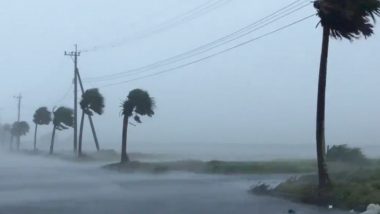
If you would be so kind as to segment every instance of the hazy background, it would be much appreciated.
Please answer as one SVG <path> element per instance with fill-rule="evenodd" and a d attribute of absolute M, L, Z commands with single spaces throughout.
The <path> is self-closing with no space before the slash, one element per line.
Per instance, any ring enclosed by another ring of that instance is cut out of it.
<path fill-rule="evenodd" d="M 155 118 L 143 118 L 143 124 L 129 129 L 130 150 L 152 152 L 158 151 L 169 152 L 177 151 L 210 154 L 214 149 L 226 155 L 259 155 L 259 147 L 274 155 L 281 154 L 286 147 L 289 154 L 298 152 L 293 145 L 302 145 L 305 149 L 303 155 L 314 155 L 314 134 L 318 69 L 321 43 L 321 29 L 316 27 L 319 20 L 315 17 L 286 30 L 203 62 L 158 76 L 111 87 L 100 88 L 106 99 L 106 108 L 103 116 L 94 118 L 102 148 L 119 148 L 122 124 L 120 105 L 130 90 L 136 88 L 147 89 L 156 100 L 157 106 Z M 72 106 L 72 92 L 73 64 L 70 58 L 63 56 L 64 50 L 73 50 L 73 44 L 78 43 L 80 49 L 90 49 L 98 45 L 123 44 L 119 47 L 100 49 L 94 52 L 83 53 L 79 60 L 79 68 L 83 78 L 115 73 L 142 66 L 181 53 L 230 33 L 273 12 L 291 1 L 276 1 L 228 0 L 196 18 L 178 23 L 159 32 L 153 31 L 161 24 L 205 3 L 207 0 L 143 0 L 137 1 L 105 0 L 33 0 L 0 0 L 1 51 L 0 64 L 0 121 L 10 123 L 16 120 L 16 100 L 12 97 L 21 92 L 23 96 L 21 117 L 32 125 L 32 116 L 37 107 L 63 105 Z M 377 25 L 376 35 L 372 38 L 351 43 L 347 41 L 331 41 L 328 73 L 326 134 L 328 144 L 351 144 L 365 146 L 366 151 L 375 151 L 367 146 L 380 144 L 380 74 L 379 69 L 380 29 Z M 285 19 L 240 40 L 245 41 L 315 12 L 311 6 Z M 59 147 L 66 146 L 71 149 L 70 131 L 58 132 Z M 40 135 L 48 139 L 52 127 L 41 127 Z M 95 87 L 118 81 L 85 84 L 86 88 Z M 92 142 L 87 130 L 86 147 L 93 148 Z M 24 141 L 31 141 L 32 129 Z M 40 143 L 42 148 L 47 147 L 46 143 Z M 127 80 L 135 77 L 127 77 L 120 80 Z"/>

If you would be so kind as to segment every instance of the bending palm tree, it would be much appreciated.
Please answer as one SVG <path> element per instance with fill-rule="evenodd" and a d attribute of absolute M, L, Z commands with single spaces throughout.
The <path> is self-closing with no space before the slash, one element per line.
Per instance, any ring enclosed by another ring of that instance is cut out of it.
<path fill-rule="evenodd" d="M 84 118 L 85 114 L 92 116 L 94 112 L 100 115 L 103 113 L 104 107 L 104 98 L 96 88 L 92 89 L 86 90 L 82 96 L 82 101 L 81 99 L 80 105 L 82 109 L 82 114 L 80 126 L 79 139 L 78 155 L 81 156 L 82 154 L 82 140 L 83 134 Z M 99 146 L 96 144 L 97 145 L 97 149 L 99 150 Z"/>
<path fill-rule="evenodd" d="M 127 130 L 129 121 L 129 117 L 134 116 L 134 120 L 139 123 L 141 123 L 140 116 L 144 116 L 146 115 L 150 117 L 154 115 L 153 107 L 155 107 L 155 103 L 153 98 L 149 96 L 148 92 L 140 89 L 133 89 L 129 94 L 126 101 L 125 100 L 122 106 L 122 112 L 124 116 L 123 123 L 122 140 L 121 163 L 129 162 L 129 159 L 127 153 Z"/>
<path fill-rule="evenodd" d="M 366 38 L 373 34 L 373 25 L 370 21 L 375 21 L 375 15 L 380 15 L 380 0 L 316 0 L 314 4 L 320 18 L 320 22 L 323 28 L 323 39 L 319 74 L 318 95 L 317 107 L 316 130 L 317 157 L 318 161 L 319 188 L 322 189 L 329 186 L 330 182 L 325 161 L 325 97 L 326 89 L 327 65 L 329 42 L 329 38 L 330 36 L 336 39 L 340 39 L 344 38 L 350 40 L 359 39 L 362 35 Z"/>
<path fill-rule="evenodd" d="M 33 116 L 33 121 L 35 124 L 34 141 L 34 151 L 36 151 L 37 132 L 38 125 L 49 125 L 52 119 L 51 116 L 51 112 L 46 108 L 48 107 L 39 107 L 41 108 L 37 109 Z"/>
<path fill-rule="evenodd" d="M 11 132 L 11 133 L 13 137 L 16 137 L 17 141 L 17 150 L 19 150 L 20 146 L 20 137 L 26 135 L 29 131 L 30 128 L 27 122 L 23 121 L 19 121 L 21 122 L 16 122 L 12 125 Z"/>
<path fill-rule="evenodd" d="M 68 128 L 73 126 L 74 120 L 74 113 L 72 109 L 65 107 L 59 107 L 57 110 L 53 111 L 53 117 L 54 115 L 53 124 L 53 129 L 51 141 L 50 150 L 50 154 L 54 153 L 53 152 L 54 143 L 55 137 L 55 131 L 58 130 L 63 130 L 68 129 Z"/>

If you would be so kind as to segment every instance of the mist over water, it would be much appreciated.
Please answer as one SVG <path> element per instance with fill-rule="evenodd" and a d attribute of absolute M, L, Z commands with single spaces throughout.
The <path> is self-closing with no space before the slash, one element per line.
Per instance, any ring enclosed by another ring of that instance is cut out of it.
<path fill-rule="evenodd" d="M 338 176 L 342 168 L 351 174 L 371 175 L 372 170 L 379 170 L 380 148 L 380 74 L 379 70 L 380 30 L 375 22 L 371 22 L 370 14 L 380 15 L 380 0 L 369 0 L 374 12 L 362 12 L 357 16 L 355 10 L 368 5 L 354 0 L 342 5 L 339 1 L 277 0 L 254 1 L 220 0 L 141 0 L 137 1 L 71 0 L 31 0 L 10 1 L 2 0 L 0 4 L 0 45 L 2 52 L 0 59 L 0 126 L 2 132 L 0 150 L 0 214 L 119 214 L 236 214 L 285 214 L 291 208 L 299 214 L 340 214 L 340 211 L 294 203 L 277 198 L 261 197 L 248 192 L 253 185 L 265 183 L 273 186 L 299 175 L 300 196 L 318 193 L 318 200 L 324 196 L 315 190 L 314 180 L 300 174 L 255 174 L 271 172 L 298 172 L 319 174 L 319 191 L 331 181 L 344 189 L 335 196 L 349 195 L 348 202 L 359 201 L 354 198 L 367 199 L 357 187 L 378 196 L 380 177 L 368 176 L 368 182 L 358 182 L 348 186 L 345 179 L 352 180 L 349 176 Z M 349 145 L 336 150 L 335 157 L 322 154 L 325 150 L 322 137 L 316 142 L 316 123 L 318 136 L 325 136 L 327 145 Z M 327 45 L 329 29 L 333 36 L 346 35 L 356 41 L 333 40 Z M 83 137 L 83 151 L 72 146 L 77 134 Z M 345 26 L 339 29 L 340 21 L 333 23 L 337 28 L 325 25 L 339 17 L 346 21 Z M 100 151 L 96 150 L 93 136 L 99 139 Z M 333 17 L 329 20 L 323 20 L 323 11 Z M 14 148 L 21 135 L 21 150 Z M 367 167 L 368 173 L 351 173 Z M 12 135 L 13 149 L 7 148 Z M 37 149 L 33 149 L 33 140 L 36 135 Z M 320 152 L 316 171 L 316 151 Z M 339 35 L 340 30 L 355 30 Z M 326 88 L 323 80 L 327 71 Z M 359 39 L 360 31 L 366 39 Z M 309 186 L 304 187 L 304 178 Z M 91 128 L 88 120 L 93 121 Z"/>
<path fill-rule="evenodd" d="M 182 213 L 186 214 L 201 213 L 220 213 L 224 214 L 237 213 L 285 213 L 290 207 L 304 213 L 312 214 L 323 213 L 340 213 L 338 212 L 327 212 L 322 208 L 300 205 L 278 199 L 254 196 L 247 192 L 250 186 L 264 181 L 272 185 L 277 184 L 291 175 L 261 175 L 231 176 L 184 173 L 154 174 L 125 174 L 99 169 L 98 163 L 75 163 L 58 160 L 54 158 L 29 155 L 13 154 L 1 152 L 0 161 L 0 213 L 22 214 L 27 213 L 37 214 L 50 213 L 70 213 L 89 214 L 112 213 L 171 214 Z"/>
<path fill-rule="evenodd" d="M 315 159 L 316 155 L 314 142 L 299 144 L 259 144 L 237 143 L 178 143 L 170 142 L 166 143 L 156 142 L 138 142 L 130 140 L 128 150 L 132 153 L 145 154 L 145 155 L 167 160 L 204 160 L 247 161 L 266 161 L 286 159 L 292 160 L 299 159 Z M 380 158 L 380 145 L 372 144 L 373 145 L 353 144 L 347 145 L 360 148 L 367 157 L 372 158 Z M 64 151 L 71 154 L 72 148 L 72 141 L 68 135 L 58 139 L 55 146 L 58 151 Z M 118 153 L 121 147 L 120 142 L 110 141 L 101 141 L 101 149 Z M 84 151 L 92 153 L 96 151 L 94 143 L 90 138 L 86 138 L 83 145 Z M 48 151 L 50 141 L 40 141 L 39 151 Z M 27 149 L 32 149 L 33 145 L 31 141 L 25 140 L 21 147 Z"/>

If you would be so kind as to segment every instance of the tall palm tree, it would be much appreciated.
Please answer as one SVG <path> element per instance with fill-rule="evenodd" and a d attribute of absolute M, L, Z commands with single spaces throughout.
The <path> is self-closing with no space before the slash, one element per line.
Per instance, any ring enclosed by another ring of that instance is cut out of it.
<path fill-rule="evenodd" d="M 97 88 L 93 88 L 95 89 L 90 89 L 85 91 L 82 96 L 82 100 L 81 100 L 80 104 L 82 111 L 82 115 L 80 125 L 79 139 L 78 152 L 78 156 L 82 156 L 82 142 L 83 134 L 84 118 L 85 114 L 91 116 L 95 113 L 99 115 L 103 114 L 104 106 L 104 97 L 102 96 Z M 98 145 L 97 148 L 98 150 Z"/>
<path fill-rule="evenodd" d="M 121 163 L 129 162 L 129 159 L 127 153 L 127 130 L 129 122 L 129 118 L 133 116 L 136 122 L 141 123 L 140 116 L 144 116 L 146 115 L 150 117 L 154 116 L 154 111 L 155 103 L 153 98 L 149 96 L 148 92 L 140 89 L 133 89 L 129 94 L 126 101 L 122 105 L 122 114 L 124 115 L 123 122 L 122 140 Z"/>
<path fill-rule="evenodd" d="M 328 56 L 329 42 L 330 37 L 337 39 L 347 39 L 351 41 L 362 37 L 366 38 L 371 36 L 373 32 L 375 17 L 380 15 L 380 0 L 316 0 L 314 5 L 320 18 L 320 23 L 323 28 L 323 37 L 319 76 L 317 110 L 316 125 L 316 141 L 318 165 L 319 184 L 320 190 L 331 185 L 325 161 L 325 100 Z"/>
<path fill-rule="evenodd" d="M 38 124 L 39 125 L 49 125 L 52 120 L 51 116 L 51 112 L 49 111 L 47 107 L 40 107 L 40 108 L 36 110 L 33 116 L 33 121 L 35 124 L 34 141 L 34 151 L 36 151 L 37 133 Z"/>
<path fill-rule="evenodd" d="M 55 137 L 55 131 L 58 130 L 64 130 L 70 128 L 68 127 L 73 127 L 74 121 L 74 113 L 72 109 L 71 108 L 63 107 L 59 107 L 57 110 L 53 111 L 53 129 L 51 141 L 50 150 L 50 154 L 54 153 L 53 152 L 54 143 Z"/>
<path fill-rule="evenodd" d="M 17 122 L 13 123 L 11 130 L 11 133 L 13 137 L 16 137 L 17 141 L 17 150 L 19 150 L 20 146 L 20 137 L 26 135 L 29 131 L 30 128 L 28 123 L 24 121 L 19 121 L 21 122 Z"/>

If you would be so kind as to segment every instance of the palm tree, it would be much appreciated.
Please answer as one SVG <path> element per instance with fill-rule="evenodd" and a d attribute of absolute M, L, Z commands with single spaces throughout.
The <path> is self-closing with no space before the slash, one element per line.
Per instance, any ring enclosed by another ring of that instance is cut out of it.
<path fill-rule="evenodd" d="M 36 110 L 33 116 L 33 121 L 35 124 L 34 141 L 34 151 L 36 151 L 37 132 L 38 125 L 49 125 L 52 119 L 51 117 L 51 113 L 48 109 L 47 107 L 40 107 L 40 108 Z"/>
<path fill-rule="evenodd" d="M 154 111 L 155 103 L 153 98 L 149 96 L 148 92 L 140 89 L 133 89 L 129 94 L 126 101 L 122 105 L 122 114 L 124 115 L 123 122 L 122 140 L 121 163 L 129 162 L 129 159 L 127 153 L 127 130 L 130 117 L 134 116 L 134 120 L 139 123 L 141 123 L 140 116 L 144 116 L 146 115 L 150 117 L 154 116 Z"/>
<path fill-rule="evenodd" d="M 28 123 L 24 121 L 19 121 L 21 122 L 17 122 L 13 123 L 11 130 L 11 135 L 17 139 L 17 150 L 19 150 L 20 146 L 20 137 L 26 135 L 29 131 L 30 128 Z"/>
<path fill-rule="evenodd" d="M 319 76 L 317 109 L 316 126 L 316 141 L 318 165 L 319 188 L 323 189 L 327 187 L 331 184 L 327 170 L 325 159 L 325 97 L 326 89 L 327 67 L 329 40 L 330 36 L 335 39 L 347 39 L 351 41 L 358 39 L 363 36 L 366 38 L 371 36 L 373 33 L 373 23 L 375 20 L 375 15 L 380 16 L 380 0 L 316 0 L 314 5 L 320 18 L 320 23 L 323 28 L 323 37 Z"/>
<path fill-rule="evenodd" d="M 74 113 L 72 109 L 71 108 L 63 107 L 59 107 L 57 110 L 53 111 L 53 117 L 54 115 L 53 122 L 53 129 L 51 141 L 50 150 L 50 154 L 54 153 L 53 152 L 54 143 L 55 137 L 55 131 L 58 130 L 63 130 L 68 129 L 68 128 L 73 126 L 74 122 Z"/>
<path fill-rule="evenodd" d="M 82 115 L 80 125 L 79 139 L 78 152 L 78 156 L 82 156 L 82 142 L 83 134 L 84 118 L 85 114 L 91 116 L 95 113 L 99 115 L 103 114 L 104 106 L 104 97 L 102 96 L 97 88 L 93 88 L 95 89 L 90 89 L 85 91 L 82 96 L 82 100 L 81 100 L 80 104 L 82 111 Z M 97 148 L 98 150 L 98 145 Z"/>

